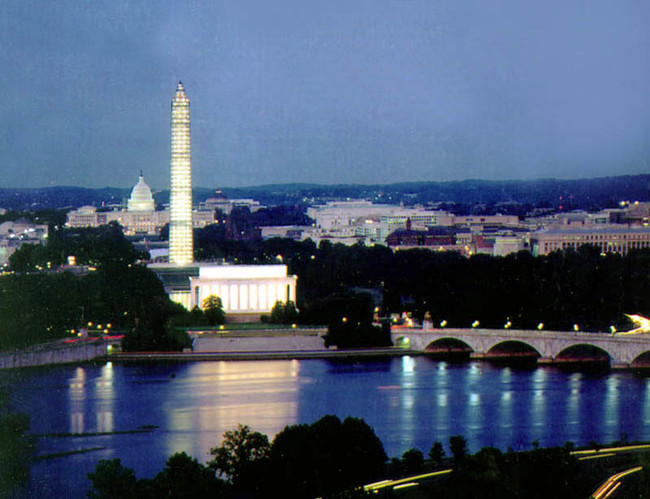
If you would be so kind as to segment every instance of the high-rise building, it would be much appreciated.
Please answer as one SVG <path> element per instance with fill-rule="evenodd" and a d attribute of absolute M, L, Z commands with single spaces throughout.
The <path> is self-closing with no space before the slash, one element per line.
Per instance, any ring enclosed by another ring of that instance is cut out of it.
<path fill-rule="evenodd" d="M 182 265 L 193 263 L 192 205 L 191 158 L 190 129 L 190 102 L 180 81 L 171 104 L 171 183 L 170 206 L 169 260 L 171 264 Z"/>

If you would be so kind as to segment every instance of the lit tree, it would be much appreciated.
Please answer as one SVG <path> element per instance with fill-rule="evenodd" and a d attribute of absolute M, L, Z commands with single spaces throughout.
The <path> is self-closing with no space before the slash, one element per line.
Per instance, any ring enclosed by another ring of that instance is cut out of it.
<path fill-rule="evenodd" d="M 210 325 L 223 324 L 226 322 L 226 316 L 223 307 L 221 298 L 215 295 L 210 295 L 203 300 L 202 304 L 205 316 L 207 320 Z"/>

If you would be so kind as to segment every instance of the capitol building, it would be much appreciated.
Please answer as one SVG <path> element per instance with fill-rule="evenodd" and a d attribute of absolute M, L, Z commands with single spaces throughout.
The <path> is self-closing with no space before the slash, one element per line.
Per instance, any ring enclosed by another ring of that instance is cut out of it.
<path fill-rule="evenodd" d="M 121 225 L 126 236 L 158 236 L 162 228 L 170 222 L 170 209 L 156 210 L 152 191 L 141 173 L 137 183 L 132 189 L 131 193 L 126 205 L 126 209 L 106 211 L 99 210 L 93 206 L 84 206 L 68 213 L 66 226 L 73 228 L 90 227 L 98 227 L 115 221 Z M 208 209 L 192 210 L 192 222 L 193 228 L 202 228 L 215 222 L 214 210 Z"/>

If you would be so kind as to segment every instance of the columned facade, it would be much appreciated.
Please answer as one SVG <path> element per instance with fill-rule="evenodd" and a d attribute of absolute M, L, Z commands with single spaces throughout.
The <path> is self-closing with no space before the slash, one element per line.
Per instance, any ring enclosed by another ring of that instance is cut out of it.
<path fill-rule="evenodd" d="M 199 268 L 199 277 L 190 277 L 190 287 L 191 293 L 190 308 L 196 306 L 201 307 L 204 299 L 211 295 L 220 297 L 226 313 L 236 313 L 258 314 L 269 313 L 276 302 L 296 301 L 296 286 L 297 276 L 287 276 L 287 267 L 283 265 L 219 265 L 209 266 L 202 264 Z"/>

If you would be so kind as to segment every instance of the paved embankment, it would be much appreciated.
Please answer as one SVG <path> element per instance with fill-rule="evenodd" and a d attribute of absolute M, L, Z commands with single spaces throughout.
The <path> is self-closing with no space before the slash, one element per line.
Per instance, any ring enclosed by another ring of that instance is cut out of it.
<path fill-rule="evenodd" d="M 119 353 L 110 356 L 110 360 L 119 362 L 144 361 L 174 361 L 185 362 L 210 360 L 214 361 L 225 360 L 272 360 L 281 359 L 285 360 L 300 359 L 341 358 L 398 356 L 409 355 L 421 355 L 422 353 L 394 347 L 388 348 L 356 349 L 337 350 L 333 349 L 329 350 L 299 351 L 277 351 L 217 352 L 195 352 L 173 353 L 151 352 L 129 353 Z"/>
<path fill-rule="evenodd" d="M 97 358 L 101 358 L 106 356 L 109 343 L 100 339 L 90 339 L 85 341 L 77 341 L 73 343 L 67 343 L 63 341 L 59 341 L 36 345 L 24 349 L 0 353 L 0 369 L 32 367 L 54 364 L 75 363 L 90 361 Z"/>
<path fill-rule="evenodd" d="M 310 351 L 325 350 L 323 335 L 328 331 L 324 328 L 278 329 L 266 329 L 259 329 L 240 331 L 235 330 L 219 332 L 195 332 L 190 334 L 193 340 L 193 352 L 253 352 L 276 351 Z"/>
<path fill-rule="evenodd" d="M 416 353 L 402 348 L 376 348 L 339 350 L 334 348 L 329 349 L 324 346 L 323 335 L 327 332 L 326 328 L 278 329 L 259 329 L 246 330 L 226 330 L 219 332 L 208 331 L 191 333 L 193 340 L 193 351 L 180 353 L 147 352 L 119 353 L 110 356 L 111 360 L 118 361 L 175 361 L 240 360 L 299 359 L 388 356 L 399 356 Z"/>

